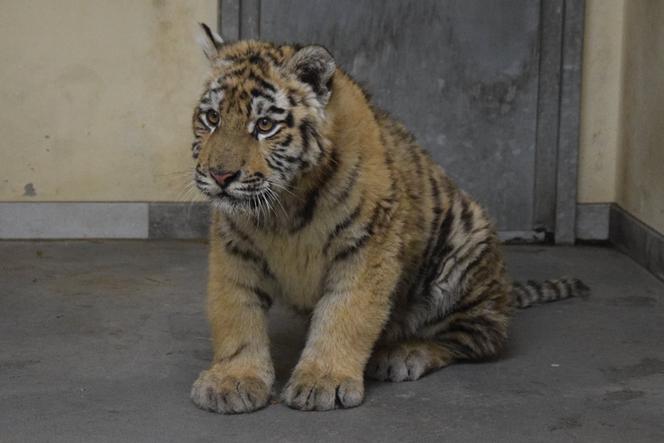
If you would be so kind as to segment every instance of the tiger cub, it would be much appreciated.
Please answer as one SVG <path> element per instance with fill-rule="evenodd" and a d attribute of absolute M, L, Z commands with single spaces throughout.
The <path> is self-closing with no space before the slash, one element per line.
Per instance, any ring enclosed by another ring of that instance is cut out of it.
<path fill-rule="evenodd" d="M 511 287 L 495 231 L 485 211 L 451 181 L 404 127 L 371 105 L 368 98 L 322 46 L 277 45 L 256 41 L 227 42 L 202 24 L 202 46 L 211 66 L 211 75 L 193 115 L 195 184 L 209 198 L 213 211 L 210 233 L 208 307 L 214 353 L 210 368 L 202 372 L 192 387 L 191 398 L 199 408 L 222 413 L 250 412 L 267 405 L 275 377 L 266 328 L 266 314 L 275 299 L 310 314 L 310 326 L 304 351 L 281 395 L 285 405 L 302 410 L 326 410 L 358 406 L 364 399 L 364 375 L 393 382 L 412 380 L 457 361 L 497 357 L 506 341 L 508 324 L 514 307 L 569 297 L 586 290 L 578 280 L 564 279 Z"/>

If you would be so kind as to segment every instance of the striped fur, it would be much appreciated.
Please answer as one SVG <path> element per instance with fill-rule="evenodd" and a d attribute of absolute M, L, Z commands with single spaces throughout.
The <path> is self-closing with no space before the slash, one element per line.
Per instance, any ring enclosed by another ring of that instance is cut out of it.
<path fill-rule="evenodd" d="M 535 304 L 551 302 L 577 296 L 584 297 L 588 295 L 589 289 L 583 282 L 575 278 L 563 277 L 563 278 L 552 280 L 547 280 L 539 282 L 531 280 L 524 283 L 516 282 L 513 283 L 513 294 L 515 306 L 519 308 L 527 308 Z"/>
<path fill-rule="evenodd" d="M 214 209 L 210 237 L 208 307 L 214 350 L 213 365 L 199 377 L 192 390 L 192 400 L 203 409 L 227 413 L 251 411 L 266 405 L 274 378 L 266 329 L 266 311 L 276 299 L 312 316 L 306 346 L 281 397 L 292 408 L 321 410 L 359 405 L 364 395 L 363 375 L 390 381 L 413 380 L 432 370 L 458 361 L 495 358 L 503 348 L 514 307 L 571 296 L 586 289 L 579 281 L 567 279 L 513 286 L 508 278 L 496 234 L 487 214 L 475 201 L 457 187 L 401 124 L 371 106 L 366 94 L 341 69 L 337 69 L 329 52 L 319 47 L 298 47 L 251 41 L 222 44 L 213 39 L 212 75 L 194 113 L 195 180 L 199 189 L 209 197 Z M 235 181 L 220 187 L 213 178 L 214 171 L 233 171 Z M 259 119 L 270 118 L 266 134 L 256 130 Z"/>

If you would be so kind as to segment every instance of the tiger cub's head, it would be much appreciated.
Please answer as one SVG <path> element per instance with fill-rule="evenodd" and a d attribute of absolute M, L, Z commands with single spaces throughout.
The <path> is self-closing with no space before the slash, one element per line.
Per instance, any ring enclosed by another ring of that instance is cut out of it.
<path fill-rule="evenodd" d="M 330 97 L 332 77 L 336 69 L 335 62 L 327 50 L 319 46 L 298 47 L 254 41 L 224 42 L 221 37 L 202 24 L 200 43 L 211 65 L 211 74 L 194 112 L 193 119 L 194 141 L 192 145 L 193 156 L 196 160 L 195 177 L 196 185 L 219 209 L 232 213 L 240 210 L 256 212 L 264 201 L 268 202 L 283 192 L 287 192 L 305 173 L 315 169 L 325 156 L 325 107 Z"/>

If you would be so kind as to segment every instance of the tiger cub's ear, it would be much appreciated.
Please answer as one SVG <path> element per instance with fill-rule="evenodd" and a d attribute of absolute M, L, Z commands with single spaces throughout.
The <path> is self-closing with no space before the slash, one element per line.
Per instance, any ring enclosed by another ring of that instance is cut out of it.
<path fill-rule="evenodd" d="M 328 50 L 320 46 L 313 45 L 304 47 L 296 52 L 287 63 L 286 69 L 297 76 L 300 81 L 310 85 L 319 100 L 323 105 L 327 103 L 330 95 L 330 87 L 329 83 L 336 69 L 336 65 L 332 56 Z"/>
<path fill-rule="evenodd" d="M 220 35 L 213 31 L 204 23 L 200 23 L 200 29 L 197 40 L 208 60 L 213 61 L 217 58 L 219 50 L 224 44 L 224 41 Z"/>

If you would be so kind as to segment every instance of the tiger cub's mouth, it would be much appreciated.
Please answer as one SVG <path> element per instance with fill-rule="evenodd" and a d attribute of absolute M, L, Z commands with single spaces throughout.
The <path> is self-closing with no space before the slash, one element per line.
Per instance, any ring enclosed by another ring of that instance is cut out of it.
<path fill-rule="evenodd" d="M 230 213 L 242 212 L 251 214 L 259 219 L 267 218 L 275 213 L 277 208 L 282 208 L 278 198 L 270 188 L 266 186 L 263 190 L 257 191 L 237 193 L 231 193 L 226 190 L 215 196 L 209 196 L 211 203 L 216 207 L 225 212 Z"/>
<path fill-rule="evenodd" d="M 250 212 L 258 216 L 266 216 L 274 212 L 276 207 L 280 207 L 281 201 L 279 196 L 272 187 L 267 179 L 243 181 L 241 180 L 231 183 L 227 186 L 220 186 L 213 178 L 199 170 L 196 170 L 195 179 L 196 186 L 202 193 L 208 197 L 209 201 L 221 210 L 233 212 L 237 210 L 241 210 L 245 212 Z"/>

